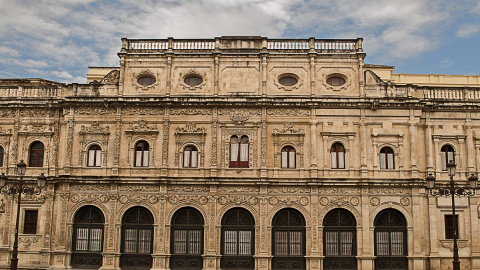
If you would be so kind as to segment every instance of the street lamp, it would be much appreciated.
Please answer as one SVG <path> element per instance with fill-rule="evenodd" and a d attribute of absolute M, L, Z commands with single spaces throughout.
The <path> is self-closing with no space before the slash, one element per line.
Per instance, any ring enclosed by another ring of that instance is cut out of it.
<path fill-rule="evenodd" d="M 37 178 L 37 186 L 23 186 L 23 177 L 25 174 L 27 165 L 21 159 L 17 166 L 17 174 L 19 175 L 19 179 L 17 185 L 7 188 L 6 183 L 8 179 L 3 172 L 0 176 L 0 192 L 3 194 L 7 194 L 18 195 L 17 208 L 17 213 L 15 227 L 15 231 L 14 242 L 12 252 L 11 264 L 10 269 L 12 270 L 16 270 L 18 266 L 18 233 L 20 212 L 21 200 L 21 195 L 23 194 L 27 195 L 40 194 L 42 189 L 44 188 L 47 180 L 43 172 Z"/>
<path fill-rule="evenodd" d="M 455 195 L 462 196 L 475 196 L 478 183 L 478 178 L 475 174 L 471 174 L 468 178 L 469 184 L 471 191 L 469 191 L 462 187 L 459 187 L 457 183 L 454 182 L 454 176 L 456 172 L 456 165 L 453 161 L 449 161 L 446 165 L 450 181 L 449 185 L 437 185 L 438 191 L 435 188 L 435 178 L 431 173 L 426 177 L 427 189 L 429 190 L 429 194 L 433 196 L 451 196 L 452 200 L 452 213 L 453 231 L 454 229 L 453 238 L 454 241 L 453 246 L 453 270 L 460 270 L 460 264 L 458 250 L 458 226 L 457 219 L 455 211 Z"/>

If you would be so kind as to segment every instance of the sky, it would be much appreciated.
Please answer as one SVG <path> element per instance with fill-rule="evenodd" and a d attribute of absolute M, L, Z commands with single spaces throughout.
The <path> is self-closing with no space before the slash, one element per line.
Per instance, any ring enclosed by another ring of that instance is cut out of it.
<path fill-rule="evenodd" d="M 446 74 L 480 75 L 480 1 L 476 0 L 233 0 L 101 0 L 0 0 L 0 78 L 40 78 L 67 83 L 86 83 L 86 74 L 89 66 L 119 66 L 118 53 L 121 47 L 121 38 L 162 39 L 169 37 L 179 38 L 211 38 L 223 36 L 261 36 L 271 38 L 344 38 L 353 39 L 359 37 L 364 39 L 363 48 L 367 55 L 365 63 L 395 66 L 395 73 Z"/>

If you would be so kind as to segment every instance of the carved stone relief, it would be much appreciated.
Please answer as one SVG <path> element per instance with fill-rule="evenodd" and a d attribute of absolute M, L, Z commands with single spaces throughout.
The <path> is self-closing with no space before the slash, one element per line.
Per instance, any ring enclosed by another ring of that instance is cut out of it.
<path fill-rule="evenodd" d="M 354 206 L 355 206 L 359 205 L 360 201 L 361 200 L 357 197 L 350 197 L 344 196 L 341 196 L 337 197 L 321 197 L 320 200 L 320 204 L 324 206 L 331 204 L 339 206 L 347 204 Z"/>

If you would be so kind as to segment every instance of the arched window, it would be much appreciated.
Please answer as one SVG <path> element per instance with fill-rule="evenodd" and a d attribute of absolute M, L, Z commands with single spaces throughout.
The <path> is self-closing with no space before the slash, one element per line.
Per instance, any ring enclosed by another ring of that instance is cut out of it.
<path fill-rule="evenodd" d="M 154 220 L 152 214 L 146 209 L 142 207 L 133 207 L 126 212 L 122 220 L 122 240 L 121 247 L 120 268 L 131 270 L 149 269 L 152 267 L 153 257 L 152 259 L 153 245 L 153 224 Z"/>
<path fill-rule="evenodd" d="M 331 147 L 330 151 L 331 157 L 331 168 L 334 169 L 344 169 L 345 167 L 345 149 L 342 143 L 334 143 Z"/>
<path fill-rule="evenodd" d="M 255 250 L 254 243 L 254 227 L 255 225 L 253 217 L 247 210 L 240 208 L 234 208 L 225 213 L 222 219 L 221 254 L 222 254 L 221 261 L 221 269 L 253 269 L 255 268 L 253 255 Z"/>
<path fill-rule="evenodd" d="M 192 145 L 191 145 L 184 147 L 183 157 L 184 161 L 183 163 L 185 168 L 194 168 L 198 167 L 198 151 L 196 147 Z"/>
<path fill-rule="evenodd" d="M 287 147 L 282 148 L 281 155 L 281 167 L 284 168 L 288 168 L 292 169 L 296 167 L 296 161 L 295 156 L 296 158 L 296 153 L 294 148 L 290 146 L 285 146 Z"/>
<path fill-rule="evenodd" d="M 230 140 L 230 168 L 248 168 L 249 166 L 248 160 L 249 152 L 249 140 L 248 136 L 243 135 L 240 139 L 236 136 L 232 136 Z"/>
<path fill-rule="evenodd" d="M 407 254 L 408 256 L 406 221 L 403 215 L 399 211 L 392 209 L 385 209 L 378 214 L 374 220 L 375 246 L 375 269 L 388 269 L 386 270 L 408 269 Z"/>
<path fill-rule="evenodd" d="M 0 167 L 3 167 L 4 159 L 4 149 L 1 145 L 0 147 Z"/>
<path fill-rule="evenodd" d="M 141 140 L 143 141 L 138 141 L 135 145 L 135 167 L 148 167 L 149 165 L 149 146 L 148 142 Z"/>
<path fill-rule="evenodd" d="M 97 208 L 92 206 L 85 206 L 78 211 L 74 217 L 73 236 L 72 247 L 71 264 L 73 268 L 90 269 L 99 269 L 102 265 L 103 257 L 102 259 L 104 232 L 104 225 L 105 221 L 103 213 Z"/>
<path fill-rule="evenodd" d="M 203 230 L 204 220 L 200 212 L 193 208 L 183 208 L 176 212 L 172 219 L 171 240 L 171 251 L 172 255 L 170 261 L 170 269 L 203 269 L 203 260 L 202 256 L 203 252 L 203 237 L 204 233 Z"/>
<path fill-rule="evenodd" d="M 380 169 L 394 169 L 395 167 L 394 157 L 394 153 L 392 149 L 389 147 L 383 147 L 380 151 L 380 157 L 379 155 L 380 161 Z"/>
<path fill-rule="evenodd" d="M 93 145 L 89 147 L 88 151 L 87 162 L 87 166 L 90 167 L 100 167 L 101 165 L 101 155 L 102 155 L 100 146 L 96 145 Z"/>
<path fill-rule="evenodd" d="M 43 167 L 44 153 L 44 146 L 42 142 L 36 141 L 30 146 L 29 161 L 29 167 Z"/>
<path fill-rule="evenodd" d="M 291 209 L 283 209 L 276 214 L 273 219 L 272 248 L 273 257 L 272 266 L 272 270 L 281 270 L 285 269 L 296 270 L 306 269 L 306 263 L 305 258 L 306 250 L 305 227 L 305 221 L 303 216 L 297 210 Z"/>
<path fill-rule="evenodd" d="M 452 146 L 447 144 L 448 145 L 444 145 L 441 149 L 441 161 L 442 171 L 446 171 L 447 169 L 446 164 L 449 162 L 454 162 L 455 164 L 455 154 L 454 150 Z"/>
<path fill-rule="evenodd" d="M 329 212 L 325 217 L 323 222 L 324 228 L 323 238 L 325 259 L 324 262 L 324 269 L 331 270 L 357 269 L 356 254 L 356 221 L 353 215 L 348 211 L 344 209 L 336 209 Z"/>

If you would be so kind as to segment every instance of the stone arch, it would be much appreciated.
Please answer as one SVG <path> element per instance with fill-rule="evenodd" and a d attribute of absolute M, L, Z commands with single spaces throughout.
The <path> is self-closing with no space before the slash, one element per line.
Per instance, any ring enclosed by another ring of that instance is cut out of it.
<path fill-rule="evenodd" d="M 239 204 L 229 203 L 222 207 L 218 213 L 216 220 L 216 224 L 221 224 L 223 216 L 225 215 L 225 213 L 231 209 L 236 208 L 243 208 L 248 211 L 249 211 L 252 216 L 253 216 L 255 224 L 255 227 L 258 227 L 260 223 L 260 217 L 258 211 L 251 205 L 243 203 Z"/>
<path fill-rule="evenodd" d="M 157 209 L 151 205 L 149 204 L 138 204 L 131 202 L 133 203 L 127 203 L 118 210 L 115 222 L 117 224 L 121 224 L 122 222 L 123 217 L 128 210 L 133 207 L 143 207 L 150 211 L 152 215 L 154 218 L 154 227 L 157 223 L 158 224 L 159 219 Z"/>
<path fill-rule="evenodd" d="M 92 206 L 96 207 L 101 211 L 104 216 L 105 220 L 105 224 L 109 224 L 111 222 L 109 219 L 109 212 L 105 205 L 93 202 L 78 202 L 78 203 L 71 207 L 68 213 L 67 217 L 68 223 L 73 223 L 74 221 L 75 216 L 79 209 L 80 209 L 85 206 Z"/>
<path fill-rule="evenodd" d="M 397 203 L 387 202 L 386 202 L 379 205 L 372 211 L 371 212 L 369 216 L 369 227 L 372 228 L 374 227 L 374 221 L 376 217 L 382 210 L 389 209 L 393 209 L 399 211 L 404 217 L 407 223 L 407 227 L 406 225 L 407 230 L 411 229 L 413 228 L 412 223 L 413 225 L 413 218 L 410 212 L 403 206 Z"/>
<path fill-rule="evenodd" d="M 311 226 L 310 214 L 308 210 L 306 209 L 301 205 L 297 203 L 294 203 L 290 205 L 282 204 L 278 204 L 270 210 L 267 217 L 270 222 L 269 221 L 270 226 L 274 216 L 277 213 L 283 209 L 290 208 L 298 211 L 302 214 L 304 219 L 305 219 L 305 227 L 307 228 Z"/>
<path fill-rule="evenodd" d="M 166 218 L 165 225 L 167 226 L 171 225 L 171 223 L 172 219 L 176 212 L 183 208 L 184 208 L 188 207 L 193 208 L 200 212 L 204 220 L 204 225 L 208 227 L 208 214 L 205 208 L 200 205 L 199 203 L 195 203 L 191 202 L 192 203 L 180 203 L 176 204 L 169 209 L 167 213 Z"/>
<path fill-rule="evenodd" d="M 319 224 L 322 224 L 321 226 L 323 226 L 323 222 L 324 219 L 327 214 L 331 211 L 338 208 L 342 208 L 350 212 L 355 218 L 357 224 L 356 227 L 361 229 L 362 225 L 362 221 L 360 212 L 354 207 L 350 205 L 347 204 L 339 206 L 337 205 L 331 204 L 326 206 L 326 207 L 322 209 L 319 215 Z"/>

